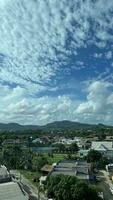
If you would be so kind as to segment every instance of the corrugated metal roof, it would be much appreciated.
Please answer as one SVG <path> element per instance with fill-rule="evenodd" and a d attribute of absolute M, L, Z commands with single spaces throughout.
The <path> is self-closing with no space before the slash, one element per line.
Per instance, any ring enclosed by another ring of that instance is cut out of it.
<path fill-rule="evenodd" d="M 24 195 L 24 194 L 17 183 L 11 182 L 6 183 L 0 184 L 0 200 L 28 200 L 28 197 Z"/>
<path fill-rule="evenodd" d="M 109 150 L 113 150 L 113 143 L 112 142 L 102 141 L 93 141 L 92 144 L 91 149 L 100 150 L 106 150 L 104 151 Z"/>

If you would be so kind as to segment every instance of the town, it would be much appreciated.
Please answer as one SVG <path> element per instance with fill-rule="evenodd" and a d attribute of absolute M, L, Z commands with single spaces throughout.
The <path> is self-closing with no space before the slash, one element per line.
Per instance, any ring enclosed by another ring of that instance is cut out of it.
<path fill-rule="evenodd" d="M 62 196 L 60 195 L 66 192 L 67 188 L 66 183 L 69 189 L 68 193 L 71 195 L 70 190 L 72 183 L 72 188 L 76 186 L 77 191 L 79 186 L 81 188 L 80 195 L 82 194 L 85 195 L 85 190 L 87 186 L 87 197 L 88 191 L 96 196 L 94 199 L 100 199 L 109 200 L 113 199 L 113 135 L 112 128 L 99 127 L 98 130 L 81 129 L 77 130 L 61 130 L 43 131 L 39 130 L 35 131 L 31 130 L 22 132 L 15 132 L 1 131 L 0 136 L 0 194 L 4 200 L 8 195 L 8 200 L 13 199 L 23 200 L 26 199 L 30 200 L 41 199 L 39 200 L 53 199 L 57 200 L 59 198 L 64 200 L 68 200 L 68 197 Z M 77 193 L 73 191 L 74 199 L 81 198 L 76 196 Z M 88 199 L 84 195 L 81 199 Z M 63 181 L 64 180 L 65 184 L 63 187 Z M 61 184 L 63 188 L 60 187 L 60 183 Z M 69 184 L 69 180 L 71 181 Z M 57 189 L 58 183 L 59 185 Z"/>
<path fill-rule="evenodd" d="M 113 200 L 113 0 L 0 0 L 0 200 Z"/>

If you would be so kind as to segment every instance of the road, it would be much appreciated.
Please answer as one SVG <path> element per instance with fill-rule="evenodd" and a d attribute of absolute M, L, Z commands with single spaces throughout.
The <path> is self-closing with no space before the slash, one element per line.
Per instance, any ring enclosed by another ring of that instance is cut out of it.
<path fill-rule="evenodd" d="M 113 195 L 110 190 L 111 189 L 109 189 L 112 183 L 111 180 L 110 181 L 108 174 L 109 176 L 108 172 L 104 171 L 106 170 L 101 170 L 100 173 L 102 175 L 99 175 L 100 181 L 98 184 L 98 185 L 102 190 L 104 195 L 104 199 L 107 200 L 113 200 Z"/>

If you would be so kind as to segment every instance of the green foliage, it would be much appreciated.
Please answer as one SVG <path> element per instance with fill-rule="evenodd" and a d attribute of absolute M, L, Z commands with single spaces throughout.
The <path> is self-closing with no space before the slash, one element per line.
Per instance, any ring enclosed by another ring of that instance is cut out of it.
<path fill-rule="evenodd" d="M 97 161 L 101 160 L 102 156 L 103 155 L 99 152 L 95 150 L 90 150 L 88 153 L 87 157 L 87 161 L 90 162 L 94 163 L 92 162 L 99 162 Z"/>
<path fill-rule="evenodd" d="M 8 146 L 4 148 L 2 154 L 3 163 L 9 168 L 19 168 L 21 162 L 22 156 L 22 151 L 20 147 L 18 146 Z"/>
<path fill-rule="evenodd" d="M 46 157 L 42 155 L 38 156 L 35 156 L 33 159 L 33 170 L 38 171 L 40 171 L 42 167 L 46 164 L 48 164 L 48 161 Z"/>
<path fill-rule="evenodd" d="M 73 196 L 72 194 L 73 199 L 80 200 L 100 200 L 99 196 L 98 198 L 98 194 L 96 190 L 96 189 L 83 182 L 79 182 L 81 183 L 77 183 L 76 185 L 73 189 Z"/>
<path fill-rule="evenodd" d="M 77 144 L 75 143 L 77 142 L 73 142 L 69 147 L 69 151 L 74 152 L 78 152 L 79 149 Z"/>
<path fill-rule="evenodd" d="M 57 151 L 61 152 L 65 152 L 66 150 L 66 148 L 64 144 L 60 143 L 55 143 L 57 144 L 53 144 L 52 146 L 57 148 Z"/>
<path fill-rule="evenodd" d="M 101 140 L 105 140 L 106 138 L 106 134 L 102 132 L 98 135 L 98 139 Z"/>
<path fill-rule="evenodd" d="M 45 188 L 47 191 L 47 196 L 56 200 L 89 200 L 100 200 L 100 199 L 96 190 L 88 185 L 88 184 L 80 182 L 75 178 L 77 177 L 67 176 L 60 175 L 56 176 L 50 176 L 47 180 L 45 187 Z"/>
<path fill-rule="evenodd" d="M 110 163 L 110 160 L 105 157 L 103 157 L 96 163 L 96 167 L 99 169 L 105 169 L 105 166 Z M 111 162 L 112 162 L 112 161 L 111 160 Z"/>

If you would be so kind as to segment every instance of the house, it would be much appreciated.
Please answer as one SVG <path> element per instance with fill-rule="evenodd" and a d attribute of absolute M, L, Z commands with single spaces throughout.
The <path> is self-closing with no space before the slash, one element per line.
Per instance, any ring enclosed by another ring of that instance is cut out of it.
<path fill-rule="evenodd" d="M 75 142 L 74 140 L 65 138 L 63 139 L 62 139 L 61 143 L 65 145 L 70 145 Z"/>
<path fill-rule="evenodd" d="M 45 164 L 47 165 L 44 165 L 41 169 L 42 174 L 43 172 L 43 175 L 47 175 L 52 171 L 54 167 L 51 165 Z"/>
<path fill-rule="evenodd" d="M 87 161 L 75 161 L 69 160 L 66 160 L 59 162 L 54 168 L 50 175 L 62 175 L 60 174 L 64 175 L 75 176 L 79 179 L 81 180 L 90 181 L 95 179 L 95 177 L 92 170 L 91 165 L 92 164 L 85 162 Z"/>
<path fill-rule="evenodd" d="M 38 144 L 36 143 L 40 144 L 38 143 L 42 144 L 44 142 L 39 138 L 37 138 L 32 141 L 33 144 Z"/>
<path fill-rule="evenodd" d="M 98 151 L 101 153 L 103 153 L 101 154 L 108 158 L 113 158 L 113 142 L 111 141 L 93 141 L 91 147 L 91 149 Z"/>
<path fill-rule="evenodd" d="M 76 143 L 80 149 L 81 148 L 85 145 L 85 144 L 87 140 L 82 138 L 83 137 L 75 137 L 74 139 L 68 138 L 63 137 L 65 138 L 60 138 L 59 143 L 61 143 L 65 145 L 71 145 L 72 143 Z M 58 142 L 57 141 L 57 143 L 58 143 Z"/>

